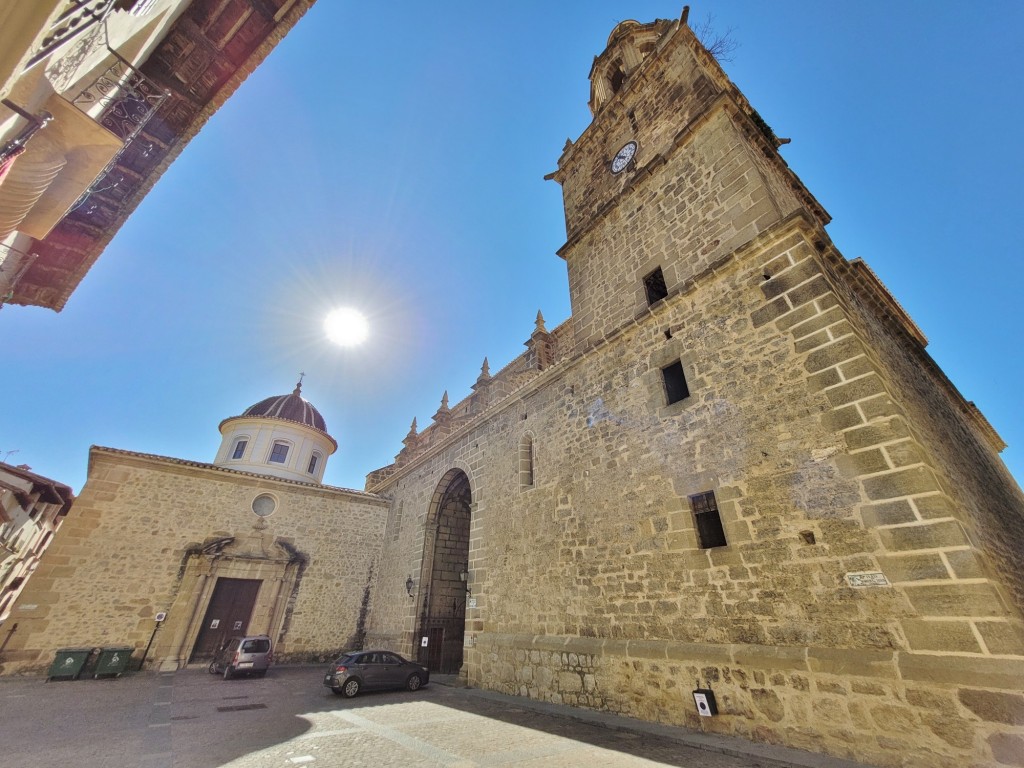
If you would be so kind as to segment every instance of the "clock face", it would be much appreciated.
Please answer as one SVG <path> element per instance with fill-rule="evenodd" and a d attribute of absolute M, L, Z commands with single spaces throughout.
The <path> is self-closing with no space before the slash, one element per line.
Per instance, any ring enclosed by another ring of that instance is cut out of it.
<path fill-rule="evenodd" d="M 635 156 L 638 146 L 636 141 L 630 141 L 623 146 L 616 154 L 611 163 L 611 170 L 613 174 L 618 174 L 628 166 Z"/>

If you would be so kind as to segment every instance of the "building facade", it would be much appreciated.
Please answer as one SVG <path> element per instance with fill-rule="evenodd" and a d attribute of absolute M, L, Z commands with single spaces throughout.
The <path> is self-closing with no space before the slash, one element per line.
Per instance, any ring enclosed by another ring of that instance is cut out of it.
<path fill-rule="evenodd" d="M 0 302 L 41 306 L 59 311 L 126 219 L 195 134 L 312 5 L 311 0 L 0 0 Z"/>
<path fill-rule="evenodd" d="M 191 663 L 207 663 L 231 635 L 264 633 L 273 636 L 277 661 L 325 660 L 341 650 L 361 644 L 365 631 L 365 609 L 387 513 L 386 501 L 370 494 L 321 485 L 324 464 L 336 447 L 323 418 L 296 388 L 292 394 L 267 398 L 221 424 L 223 442 L 212 464 L 99 447 L 91 448 L 87 480 L 63 527 L 10 616 L 19 625 L 0 659 L 2 673 L 46 670 L 56 648 L 131 644 L 136 650 L 136 664 L 174 670 Z"/>
<path fill-rule="evenodd" d="M 169 669 L 204 660 L 224 629 L 269 632 L 283 659 L 320 659 L 345 646 L 387 646 L 483 688 L 817 751 L 878 765 L 928 768 L 1021 765 L 1024 735 L 1024 497 L 998 456 L 1003 442 L 928 356 L 925 337 L 863 261 L 844 259 L 825 233 L 829 216 L 778 154 L 781 143 L 688 28 L 683 19 L 619 23 L 590 73 L 592 124 L 565 147 L 552 177 L 563 189 L 571 318 L 549 331 L 539 313 L 525 353 L 492 375 L 486 360 L 469 397 L 451 406 L 446 395 L 428 427 L 412 426 L 394 463 L 370 474 L 363 493 L 318 484 L 335 442 L 300 392 L 263 401 L 220 425 L 223 441 L 213 465 L 93 447 L 87 484 L 12 614 L 22 625 L 2 657 L 3 673 L 44 670 L 57 646 L 131 643 L 141 655 L 154 636 L 145 664 Z M 718 714 L 702 716 L 691 694 L 709 690 Z"/>
<path fill-rule="evenodd" d="M 40 559 L 69 511 L 74 497 L 70 487 L 31 472 L 26 466 L 14 466 L 0 462 L 0 628 L 10 614 L 14 602 L 39 564 Z"/>
<path fill-rule="evenodd" d="M 459 669 L 471 684 L 509 693 L 794 746 L 887 766 L 1019 765 L 1024 751 L 1024 497 L 998 456 L 1003 442 L 930 360 L 920 331 L 862 260 L 846 261 L 824 231 L 830 217 L 778 154 L 780 142 L 687 27 L 684 20 L 619 24 L 590 72 L 592 124 L 564 149 L 553 178 L 564 190 L 571 319 L 549 332 L 540 317 L 524 354 L 492 377 L 485 366 L 469 397 L 451 408 L 446 401 L 424 432 L 411 431 L 395 463 L 369 476 L 366 489 L 391 500 L 368 628 L 370 641 L 404 650 L 443 670 Z M 695 688 L 713 691 L 719 714 L 702 718 L 691 696 Z M 410 600 L 401 588 L 408 572 L 417 586 Z"/>

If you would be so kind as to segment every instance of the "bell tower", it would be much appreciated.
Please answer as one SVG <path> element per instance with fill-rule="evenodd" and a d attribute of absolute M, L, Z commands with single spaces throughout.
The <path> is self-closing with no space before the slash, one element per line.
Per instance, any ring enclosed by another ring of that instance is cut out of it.
<path fill-rule="evenodd" d="M 631 20 L 620 23 L 611 33 L 605 50 L 595 58 L 590 74 L 592 122 L 576 142 L 568 142 L 551 177 L 562 185 L 568 239 L 559 252 L 567 263 L 577 351 L 584 350 L 632 320 L 662 298 L 683 288 L 689 281 L 800 208 L 806 210 L 814 223 L 824 227 L 829 217 L 777 154 L 778 140 L 687 26 L 685 10 L 682 18 L 642 24 Z"/>

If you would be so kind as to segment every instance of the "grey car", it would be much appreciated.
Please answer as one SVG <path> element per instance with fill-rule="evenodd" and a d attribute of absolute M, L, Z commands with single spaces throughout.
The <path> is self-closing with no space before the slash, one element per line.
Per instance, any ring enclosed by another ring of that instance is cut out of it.
<path fill-rule="evenodd" d="M 272 662 L 272 646 L 269 636 L 265 635 L 233 637 L 216 654 L 209 667 L 210 674 L 222 674 L 225 680 L 241 674 L 263 677 Z"/>
<path fill-rule="evenodd" d="M 324 678 L 323 684 L 336 693 L 350 698 L 356 696 L 361 690 L 406 688 L 414 692 L 429 682 L 429 670 L 421 665 L 407 660 L 392 651 L 380 650 L 364 650 L 347 652 L 334 661 Z"/>

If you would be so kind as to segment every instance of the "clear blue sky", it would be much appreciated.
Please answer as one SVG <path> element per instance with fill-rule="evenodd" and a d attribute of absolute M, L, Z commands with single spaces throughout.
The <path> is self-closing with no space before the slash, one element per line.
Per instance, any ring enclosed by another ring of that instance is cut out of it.
<path fill-rule="evenodd" d="M 0 311 L 0 332 L 7 366 L 0 408 L 0 457 L 81 489 L 91 444 L 211 462 L 220 441 L 217 424 L 266 396 L 290 392 L 300 371 L 307 373 L 304 393 L 321 411 L 341 448 L 329 461 L 325 483 L 362 489 L 365 473 L 392 461 L 414 416 L 425 428 L 447 388 L 453 403 L 467 395 L 485 355 L 495 371 L 521 352 L 539 307 L 552 328 L 570 313 L 564 263 L 554 254 L 565 238 L 559 186 L 541 178 L 553 169 L 567 137 L 577 138 L 589 122 L 587 73 L 617 21 L 678 17 L 682 3 L 633 0 L 499 3 L 459 2 L 369 4 L 322 0 L 185 150 L 100 258 L 61 313 L 13 306 Z M 793 138 L 782 154 L 834 218 L 828 231 L 847 258 L 864 257 L 929 337 L 931 355 L 1011 446 L 1002 455 L 1018 478 L 1024 477 L 1024 423 L 1015 390 L 1024 379 L 1024 271 L 1020 269 L 1021 151 L 1024 4 L 1017 2 L 719 2 L 692 5 L 692 20 L 709 14 L 741 44 L 725 70 L 780 136 Z M 360 348 L 340 349 L 325 341 L 320 322 L 329 308 L 347 303 L 369 315 L 372 338 Z"/>

